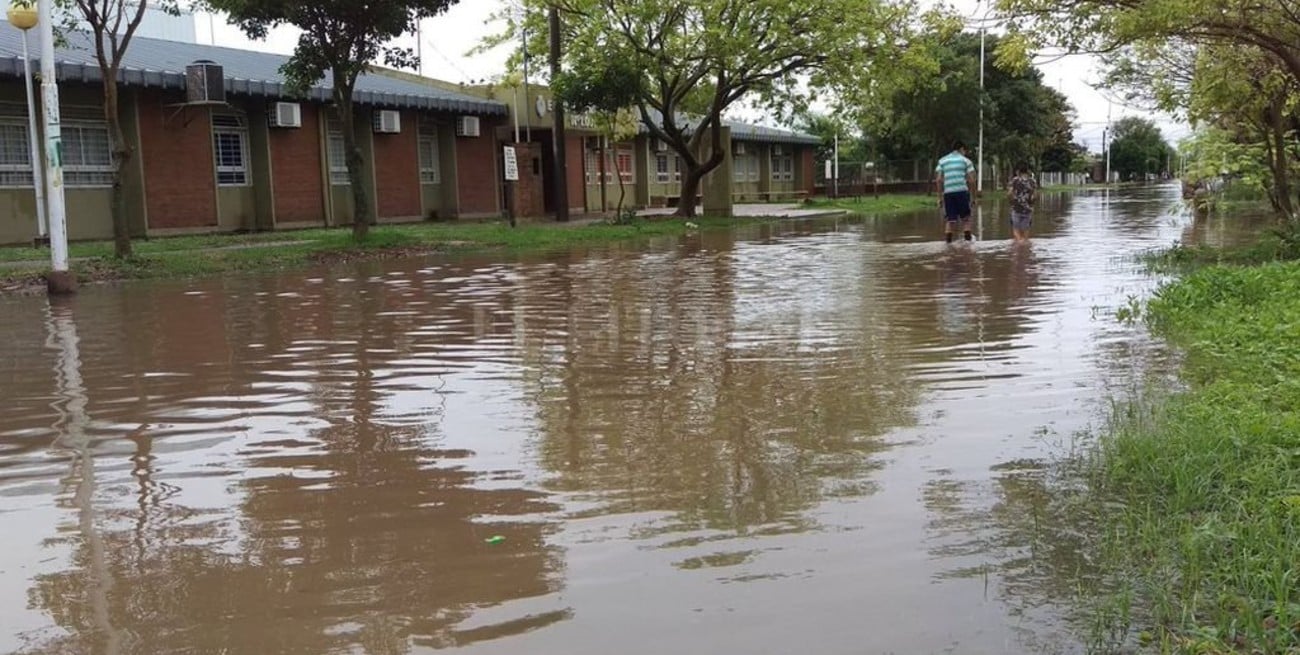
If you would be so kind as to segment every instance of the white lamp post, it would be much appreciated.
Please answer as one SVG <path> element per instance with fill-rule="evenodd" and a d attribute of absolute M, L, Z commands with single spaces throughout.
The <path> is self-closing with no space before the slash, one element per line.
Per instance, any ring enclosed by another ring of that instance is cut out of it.
<path fill-rule="evenodd" d="M 40 58 L 42 95 L 45 123 L 45 165 L 52 271 L 47 278 L 47 287 L 50 294 L 65 294 L 75 292 L 76 280 L 69 270 L 62 157 L 63 153 L 61 133 L 59 95 L 56 76 L 52 14 L 53 0 L 38 0 L 41 53 Z"/>
<path fill-rule="evenodd" d="M 979 105 L 979 131 L 977 151 L 978 162 L 977 167 L 977 192 L 982 194 L 984 183 L 984 159 L 983 155 L 984 137 L 984 108 L 985 98 L 984 94 L 985 82 L 985 52 L 986 32 L 982 18 L 980 29 L 980 65 L 979 86 L 980 90 Z"/>
<path fill-rule="evenodd" d="M 38 243 L 48 241 L 43 168 L 41 164 L 40 151 L 37 142 L 38 136 L 34 94 L 28 45 L 28 32 L 39 23 L 38 11 L 26 4 L 15 4 L 7 10 L 8 22 L 23 33 L 23 52 L 24 74 L 28 118 L 29 148 L 33 179 L 38 227 Z"/>

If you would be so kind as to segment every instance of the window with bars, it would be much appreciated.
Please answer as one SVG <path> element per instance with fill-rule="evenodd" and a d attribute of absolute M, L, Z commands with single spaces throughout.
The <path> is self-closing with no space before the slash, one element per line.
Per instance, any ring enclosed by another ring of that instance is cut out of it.
<path fill-rule="evenodd" d="M 31 187 L 33 183 L 33 170 L 30 153 L 30 144 L 28 138 L 28 128 L 25 122 L 17 120 L 0 119 L 0 187 Z"/>
<path fill-rule="evenodd" d="M 61 125 L 63 153 L 64 182 L 67 187 L 109 187 L 113 185 L 115 168 L 113 164 L 111 144 L 107 124 L 100 121 L 84 121 L 78 120 L 65 122 Z"/>
<path fill-rule="evenodd" d="M 772 177 L 773 181 L 793 181 L 793 157 L 788 155 L 774 155 L 772 158 Z"/>
<path fill-rule="evenodd" d="M 589 186 L 598 184 L 599 166 L 599 152 L 596 150 L 588 149 L 585 154 L 585 174 L 586 184 Z"/>
<path fill-rule="evenodd" d="M 624 183 L 629 183 L 633 181 L 633 155 L 631 151 L 620 149 L 617 154 L 617 170 L 619 175 Z"/>
<path fill-rule="evenodd" d="M 660 183 L 666 183 L 670 180 L 669 157 L 665 154 L 658 154 L 656 157 L 656 180 Z"/>
<path fill-rule="evenodd" d="M 427 129 L 422 126 L 418 141 L 420 176 L 421 182 L 425 184 L 440 184 L 440 160 L 437 133 Z"/>
<path fill-rule="evenodd" d="M 682 173 L 685 167 L 684 160 L 679 156 L 675 157 L 674 182 L 680 182 L 682 177 Z"/>
<path fill-rule="evenodd" d="M 335 121 L 330 121 L 327 137 L 327 154 L 329 169 L 330 184 L 338 186 L 350 186 L 350 181 L 347 166 L 345 141 L 341 126 Z"/>
<path fill-rule="evenodd" d="M 217 182 L 219 186 L 248 186 L 250 182 L 248 162 L 248 130 L 242 117 L 229 114 L 216 114 L 212 116 L 213 134 L 213 145 Z"/>
<path fill-rule="evenodd" d="M 737 156 L 733 158 L 733 182 L 743 183 L 749 179 L 749 172 L 750 158 L 747 156 Z"/>

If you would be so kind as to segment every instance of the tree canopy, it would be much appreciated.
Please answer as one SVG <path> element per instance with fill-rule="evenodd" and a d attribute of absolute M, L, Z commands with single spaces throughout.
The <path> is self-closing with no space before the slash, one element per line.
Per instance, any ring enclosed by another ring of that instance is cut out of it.
<path fill-rule="evenodd" d="M 545 13 L 553 4 L 563 13 L 564 69 L 594 72 L 611 65 L 629 65 L 642 76 L 634 106 L 647 130 L 674 150 L 685 166 L 681 197 L 694 198 L 703 176 L 724 162 L 723 114 L 744 98 L 785 116 L 807 106 L 814 97 L 828 101 L 840 110 L 869 111 L 882 90 L 908 84 L 916 73 L 934 68 L 924 34 L 953 30 L 955 22 L 943 13 L 921 11 L 915 0 L 523 0 L 523 18 L 506 13 L 507 30 L 486 45 L 513 42 L 523 29 L 539 39 L 546 35 Z M 678 213 L 692 216 L 695 203 L 683 202 Z"/>
<path fill-rule="evenodd" d="M 1147 174 L 1154 174 L 1168 170 L 1171 162 L 1171 149 L 1157 125 L 1149 119 L 1138 117 L 1125 117 L 1116 122 L 1114 126 L 1113 138 L 1109 146 L 1112 171 L 1117 172 L 1124 180 Z"/>
<path fill-rule="evenodd" d="M 1040 165 L 1044 170 L 1061 171 L 1071 170 L 1080 149 L 1072 143 L 1074 110 L 1062 94 L 1044 84 L 1041 73 L 1032 67 L 1000 65 L 990 57 L 986 63 L 983 95 L 980 88 L 979 35 L 963 32 L 938 48 L 938 69 L 909 88 L 897 90 L 889 97 L 884 119 L 868 126 L 868 136 L 881 158 L 897 160 L 918 159 L 932 160 L 948 150 L 957 139 L 974 148 L 978 140 L 980 104 L 985 108 L 985 156 L 988 161 L 1001 161 L 1007 167 L 1021 160 Z M 999 37 L 988 34 L 986 46 L 990 52 L 1001 45 Z"/>
<path fill-rule="evenodd" d="M 353 233 L 357 239 L 365 238 L 372 218 L 362 172 L 363 159 L 356 142 L 353 95 L 357 79 L 378 60 L 397 68 L 409 67 L 416 63 L 411 49 L 393 46 L 392 41 L 415 30 L 417 21 L 440 14 L 457 0 L 243 0 L 205 0 L 209 7 L 229 14 L 232 22 L 240 27 L 250 38 L 264 39 L 272 28 L 288 24 L 301 31 L 293 55 L 283 68 L 288 88 L 302 94 L 329 75 L 331 79 L 334 108 L 344 134 L 344 147 L 354 206 Z"/>

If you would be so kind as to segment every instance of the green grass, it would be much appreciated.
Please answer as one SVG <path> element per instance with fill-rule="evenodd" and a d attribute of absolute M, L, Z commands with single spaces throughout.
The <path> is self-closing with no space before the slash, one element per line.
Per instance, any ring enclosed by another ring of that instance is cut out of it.
<path fill-rule="evenodd" d="M 807 206 L 814 208 L 837 209 L 857 214 L 872 215 L 918 211 L 935 208 L 938 201 L 934 195 L 914 194 L 883 194 L 879 197 L 865 196 L 858 198 L 846 198 L 834 199 L 820 198 L 811 200 Z"/>
<path fill-rule="evenodd" d="M 1152 329 L 1186 352 L 1183 375 L 1190 388 L 1155 402 L 1134 403 L 1120 413 L 1087 462 L 1091 492 L 1103 519 L 1102 565 L 1123 585 L 1097 615 L 1143 626 L 1143 639 L 1153 651 L 1181 653 L 1300 653 L 1300 262 L 1277 262 L 1255 266 L 1208 266 L 1162 288 L 1145 308 L 1145 318 Z"/>
<path fill-rule="evenodd" d="M 486 250 L 542 250 L 682 234 L 694 230 L 726 229 L 738 224 L 768 220 L 752 218 L 734 219 L 702 217 L 688 221 L 671 218 L 642 219 L 630 224 L 608 224 L 604 223 L 561 225 L 550 223 L 522 224 L 514 229 L 504 222 L 462 223 L 426 223 L 373 227 L 364 243 L 352 240 L 350 229 L 317 229 L 234 235 L 211 235 L 163 238 L 135 241 L 135 256 L 122 261 L 112 257 L 112 242 L 73 243 L 70 247 L 74 271 L 83 282 L 110 279 L 186 277 L 248 271 L 289 268 L 332 258 L 366 258 L 420 253 Z M 47 270 L 48 251 L 17 247 L 0 249 L 0 272 L 0 289 L 35 284 Z"/>

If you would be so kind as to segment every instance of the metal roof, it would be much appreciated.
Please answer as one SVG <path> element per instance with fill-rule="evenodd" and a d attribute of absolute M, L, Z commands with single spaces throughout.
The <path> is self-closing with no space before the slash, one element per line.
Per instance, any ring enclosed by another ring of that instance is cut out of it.
<path fill-rule="evenodd" d="M 185 67 L 195 61 L 208 60 L 223 66 L 227 93 L 280 98 L 289 98 L 280 69 L 290 59 L 282 55 L 206 45 L 138 37 L 132 39 L 119 73 L 119 82 L 131 86 L 185 90 Z M 357 82 L 353 101 L 366 105 L 433 110 L 472 114 L 505 115 L 507 108 L 505 104 L 424 84 L 378 74 L 363 74 Z M 56 49 L 58 79 L 62 81 L 96 83 L 102 80 L 89 33 L 75 31 L 66 34 L 67 45 Z M 0 23 L 0 75 L 21 77 L 23 69 L 22 54 L 22 33 L 7 23 Z M 325 78 L 309 91 L 307 99 L 323 102 L 331 101 L 332 79 L 328 72 Z M 31 38 L 34 71 L 38 66 L 38 38 Z"/>
<path fill-rule="evenodd" d="M 723 125 L 731 129 L 731 136 L 733 141 L 769 143 L 818 145 L 822 142 L 819 137 L 797 131 L 753 125 L 729 120 L 723 120 Z M 682 114 L 676 119 L 679 125 L 698 122 L 698 117 L 693 117 Z M 660 116 L 659 111 L 651 110 L 650 115 L 653 120 L 658 121 Z M 644 134 L 649 132 L 644 124 L 639 124 L 639 131 Z"/>

